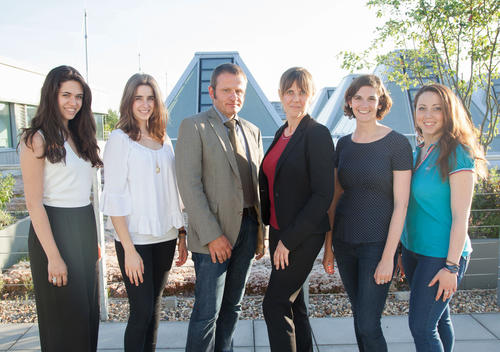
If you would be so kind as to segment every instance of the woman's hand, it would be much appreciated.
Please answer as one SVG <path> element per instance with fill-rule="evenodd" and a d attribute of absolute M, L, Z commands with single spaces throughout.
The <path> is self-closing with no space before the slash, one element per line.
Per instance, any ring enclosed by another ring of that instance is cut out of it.
<path fill-rule="evenodd" d="M 456 292 L 457 288 L 457 274 L 449 272 L 446 268 L 442 268 L 433 278 L 428 285 L 430 287 L 436 284 L 436 282 L 439 282 L 437 293 L 435 300 L 438 301 L 442 295 L 443 302 L 450 298 Z"/>
<path fill-rule="evenodd" d="M 60 255 L 55 258 L 48 260 L 48 281 L 55 286 L 59 287 L 67 285 L 67 267 L 64 261 Z"/>
<path fill-rule="evenodd" d="M 379 262 L 375 271 L 374 278 L 375 282 L 380 285 L 388 283 L 392 280 L 393 270 L 394 269 L 393 258 L 386 259 L 382 258 Z"/>
<path fill-rule="evenodd" d="M 143 261 L 141 257 L 137 251 L 133 248 L 128 251 L 125 251 L 125 268 L 126 274 L 130 280 L 131 284 L 134 284 L 139 287 L 139 283 L 143 283 L 144 266 Z"/>
<path fill-rule="evenodd" d="M 322 261 L 325 272 L 330 275 L 334 273 L 334 254 L 332 250 L 330 249 L 325 249 L 323 257 L 323 261 Z"/>
<path fill-rule="evenodd" d="M 178 259 L 175 264 L 179 267 L 183 265 L 186 261 L 188 256 L 188 253 L 186 243 L 186 238 L 187 237 L 183 236 L 179 238 L 178 243 Z"/>
<path fill-rule="evenodd" d="M 280 240 L 274 253 L 273 259 L 276 270 L 283 269 L 285 269 L 288 264 L 289 264 L 288 257 L 290 251 L 285 247 L 281 240 Z"/>

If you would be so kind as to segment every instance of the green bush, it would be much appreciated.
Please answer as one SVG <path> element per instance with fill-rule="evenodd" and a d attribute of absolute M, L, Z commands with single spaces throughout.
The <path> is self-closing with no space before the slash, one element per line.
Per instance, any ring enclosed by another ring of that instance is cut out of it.
<path fill-rule="evenodd" d="M 469 225 L 472 226 L 469 231 L 471 238 L 498 238 L 500 230 L 500 170 L 491 168 L 488 179 L 480 182 L 476 185 L 475 194 L 472 203 L 471 210 L 472 208 L 471 216 L 469 220 Z"/>
<path fill-rule="evenodd" d="M 0 174 L 0 209 L 5 209 L 5 208 L 7 204 L 11 199 L 14 193 L 14 190 L 15 180 L 13 176 L 9 174 L 5 175 Z"/>
<path fill-rule="evenodd" d="M 14 193 L 15 180 L 13 176 L 9 174 L 5 175 L 0 174 L 0 230 L 7 226 L 15 222 L 16 218 L 14 217 L 5 210 L 7 204 L 11 199 Z"/>

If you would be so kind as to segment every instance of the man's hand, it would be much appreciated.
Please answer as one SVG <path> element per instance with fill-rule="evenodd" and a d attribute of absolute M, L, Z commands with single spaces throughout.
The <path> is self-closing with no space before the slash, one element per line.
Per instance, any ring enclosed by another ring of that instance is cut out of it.
<path fill-rule="evenodd" d="M 225 235 L 221 235 L 216 239 L 208 243 L 208 247 L 211 257 L 213 263 L 217 262 L 222 263 L 231 257 L 232 247 L 229 241 Z"/>

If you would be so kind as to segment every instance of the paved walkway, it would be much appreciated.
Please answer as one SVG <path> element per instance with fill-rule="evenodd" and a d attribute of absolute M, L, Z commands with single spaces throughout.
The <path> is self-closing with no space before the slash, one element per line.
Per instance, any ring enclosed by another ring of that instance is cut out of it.
<path fill-rule="evenodd" d="M 500 352 L 500 313 L 486 313 L 484 314 L 474 314 L 454 315 L 452 319 L 455 327 L 456 341 L 455 352 Z M 355 340 L 352 318 L 312 318 L 311 323 L 313 330 L 316 351 L 322 352 L 333 351 L 345 352 L 350 351 L 358 351 Z M 0 351 L 39 351 L 38 329 L 36 324 L 0 324 Z M 269 346 L 265 322 L 261 320 L 241 320 L 238 324 L 235 336 L 235 352 L 260 352 L 269 351 Z M 412 339 L 408 328 L 406 316 L 389 316 L 382 319 L 384 333 L 389 345 L 389 351 L 400 352 L 414 351 Z M 161 322 L 157 347 L 157 351 L 180 352 L 184 350 L 187 328 L 187 322 Z M 125 323 L 101 323 L 98 350 L 112 352 L 122 351 L 123 335 Z"/>

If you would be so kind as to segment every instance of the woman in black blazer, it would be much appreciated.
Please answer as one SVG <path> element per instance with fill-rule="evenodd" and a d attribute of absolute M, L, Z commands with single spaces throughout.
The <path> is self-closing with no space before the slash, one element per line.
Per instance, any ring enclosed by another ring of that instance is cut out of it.
<path fill-rule="evenodd" d="M 263 305 L 264 316 L 266 321 L 272 351 L 312 351 L 312 336 L 302 287 L 322 246 L 326 233 L 330 228 L 327 212 L 333 197 L 334 185 L 334 147 L 330 132 L 326 127 L 313 120 L 307 113 L 308 108 L 314 93 L 312 78 L 309 72 L 303 68 L 294 67 L 286 71 L 281 77 L 279 93 L 287 121 L 277 132 L 273 141 L 264 158 L 259 175 L 260 192 L 262 205 L 262 217 L 265 224 L 270 226 L 269 244 L 272 264 L 272 271 Z"/>

